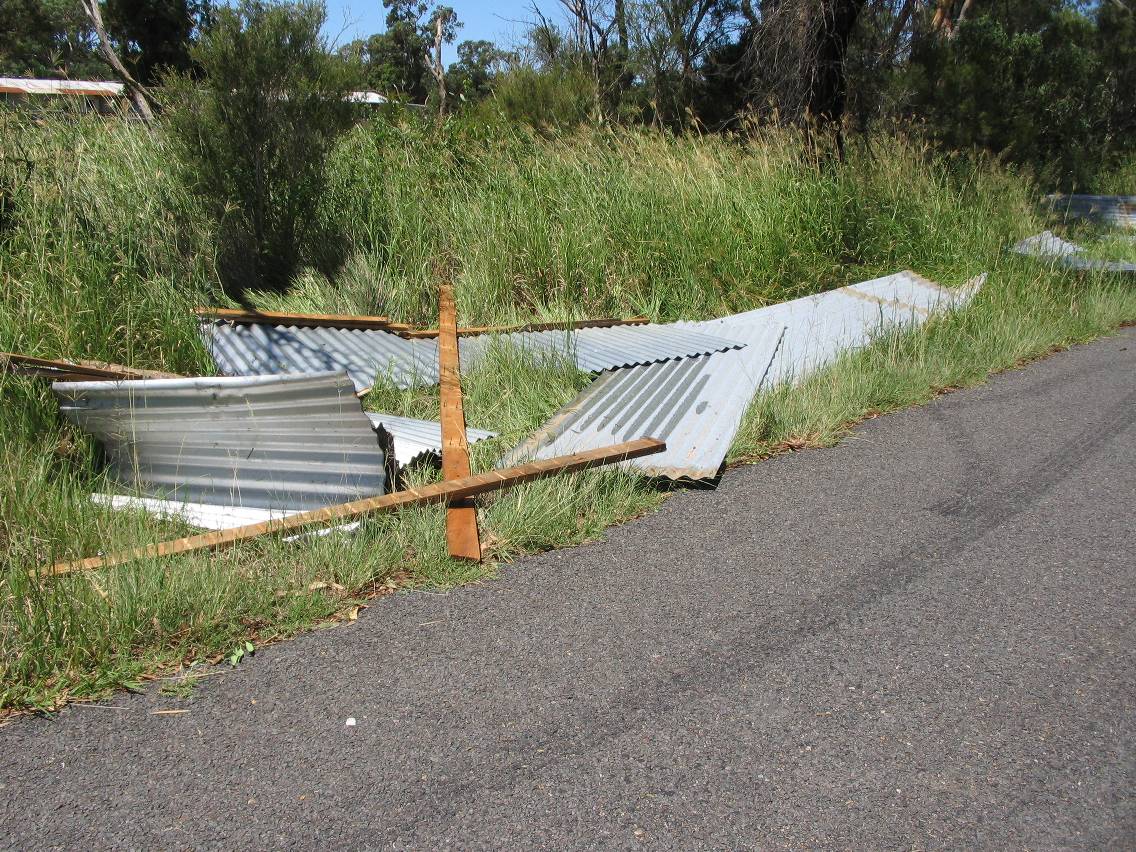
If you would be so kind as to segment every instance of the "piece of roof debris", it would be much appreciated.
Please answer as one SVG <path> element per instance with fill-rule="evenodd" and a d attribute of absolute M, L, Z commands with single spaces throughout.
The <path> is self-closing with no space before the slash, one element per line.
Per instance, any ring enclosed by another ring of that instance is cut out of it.
<path fill-rule="evenodd" d="M 949 290 L 907 271 L 886 277 L 720 319 L 682 325 L 745 343 L 745 348 L 700 357 L 604 372 L 532 436 L 502 458 L 500 465 L 510 465 L 529 458 L 545 458 L 622 440 L 633 434 L 651 434 L 667 442 L 667 452 L 627 464 L 646 475 L 675 479 L 705 480 L 717 477 L 752 399 L 760 389 L 800 380 L 847 348 L 865 345 L 884 325 L 919 324 L 934 310 L 964 304 L 982 283 L 979 279 L 958 290 Z"/>

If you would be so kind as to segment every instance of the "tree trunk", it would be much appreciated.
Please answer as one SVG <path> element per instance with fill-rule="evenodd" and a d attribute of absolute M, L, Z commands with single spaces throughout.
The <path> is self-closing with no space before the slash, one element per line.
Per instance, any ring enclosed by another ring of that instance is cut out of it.
<path fill-rule="evenodd" d="M 99 44 L 99 52 L 123 82 L 136 109 L 145 120 L 153 120 L 153 115 L 149 101 L 149 93 L 128 71 L 112 47 L 109 36 L 104 25 L 98 0 L 81 0 L 82 6 L 95 31 Z"/>
<path fill-rule="evenodd" d="M 823 25 L 816 44 L 814 77 L 807 104 L 807 116 L 819 126 L 833 127 L 839 159 L 844 160 L 844 146 L 842 123 L 847 97 L 847 79 L 845 61 L 848 44 L 865 0 L 822 0 L 821 4 Z"/>
<path fill-rule="evenodd" d="M 821 123 L 838 122 L 843 116 L 847 93 L 845 62 L 847 47 L 865 0 L 830 0 L 822 3 L 823 26 L 817 42 L 814 78 L 808 102 L 808 113 Z"/>
<path fill-rule="evenodd" d="M 444 22 L 442 14 L 437 14 L 435 22 L 435 35 L 432 55 L 428 54 L 427 59 L 430 70 L 436 81 L 438 88 L 439 103 L 438 108 L 438 118 L 444 118 L 447 93 L 445 85 L 444 70 L 442 59 L 443 31 Z"/>

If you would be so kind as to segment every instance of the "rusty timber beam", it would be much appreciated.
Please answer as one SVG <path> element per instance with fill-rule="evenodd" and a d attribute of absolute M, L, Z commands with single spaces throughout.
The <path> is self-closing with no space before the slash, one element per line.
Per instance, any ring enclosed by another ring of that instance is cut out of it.
<path fill-rule="evenodd" d="M 14 353 L 0 352 L 0 371 L 10 371 L 17 374 L 42 377 L 55 381 L 80 381 L 133 380 L 155 378 L 179 378 L 178 374 L 139 368 L 133 368 L 111 363 L 89 360 L 70 361 L 40 358 Z"/>
<path fill-rule="evenodd" d="M 573 321 L 559 321 L 543 323 L 531 323 L 508 326 L 481 326 L 457 328 L 458 337 L 498 333 L 529 332 L 556 330 L 569 330 L 587 328 L 602 328 L 620 326 L 634 326 L 648 324 L 647 317 L 633 317 L 622 319 L 615 318 L 597 319 L 588 319 Z M 439 329 L 411 329 L 413 330 L 396 332 L 401 336 L 410 339 L 439 337 Z"/>
<path fill-rule="evenodd" d="M 271 311 L 250 311 L 235 309 L 208 307 L 197 307 L 194 313 L 203 318 L 224 320 L 240 324 L 264 324 L 306 327 L 326 327 L 344 329 L 373 329 L 394 332 L 408 331 L 412 328 L 405 324 L 395 322 L 386 317 L 374 316 L 330 314 L 301 314 Z"/>
<path fill-rule="evenodd" d="M 451 284 L 442 284 L 439 295 L 439 327 L 438 348 L 442 471 L 443 479 L 452 480 L 470 476 L 471 472 L 460 378 L 459 353 L 455 304 Z M 450 556 L 480 562 L 481 548 L 477 525 L 475 505 L 470 501 L 449 503 L 446 520 L 447 545 Z"/>

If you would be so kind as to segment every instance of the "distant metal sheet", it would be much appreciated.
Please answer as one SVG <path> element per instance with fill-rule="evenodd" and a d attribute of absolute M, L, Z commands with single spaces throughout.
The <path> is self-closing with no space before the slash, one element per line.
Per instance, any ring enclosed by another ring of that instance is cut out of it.
<path fill-rule="evenodd" d="M 325 373 L 311 376 L 167 379 L 115 382 L 54 383 L 63 414 L 102 443 L 113 478 L 149 496 L 185 502 L 270 509 L 304 510 L 385 493 L 385 458 L 377 436 L 344 373 Z"/>
<path fill-rule="evenodd" d="M 368 417 L 374 426 L 383 428 L 392 440 L 394 458 L 399 467 L 417 464 L 427 460 L 440 460 L 441 446 L 441 429 L 438 421 L 416 419 L 375 412 L 367 412 Z M 467 427 L 466 431 L 468 443 L 472 444 L 478 441 L 496 437 L 495 432 Z"/>
<path fill-rule="evenodd" d="M 0 93 L 36 95 L 73 95 L 107 97 L 114 97 L 122 95 L 124 90 L 123 84 L 118 82 L 22 78 L 16 77 L 0 77 Z"/>
<path fill-rule="evenodd" d="M 883 325 L 921 322 L 932 309 L 963 303 L 981 282 L 960 291 L 949 291 L 907 272 L 716 320 L 681 324 L 746 343 L 744 349 L 659 364 L 606 371 L 534 435 L 501 459 L 499 467 L 579 451 L 646 435 L 667 441 L 666 452 L 626 463 L 647 475 L 694 480 L 714 478 L 719 472 L 750 403 L 759 389 L 790 381 L 798 381 L 846 349 L 866 344 Z"/>
<path fill-rule="evenodd" d="M 1086 256 L 1084 248 L 1076 244 L 1063 240 L 1048 230 L 1037 235 L 1025 239 L 1014 246 L 1012 250 L 1021 255 L 1047 259 L 1071 269 L 1077 270 L 1125 273 L 1136 273 L 1136 263 L 1104 260 Z"/>
<path fill-rule="evenodd" d="M 13 77 L 0 77 L 0 93 L 35 95 L 70 95 L 116 97 L 124 94 L 124 86 L 121 82 L 106 81 L 66 80 Z M 376 105 L 389 103 L 388 99 L 379 93 L 372 91 L 355 91 L 347 94 L 344 99 L 349 102 Z"/>
<path fill-rule="evenodd" d="M 1136 228 L 1136 196 L 1102 195 L 1086 195 L 1080 194 L 1066 195 L 1054 194 L 1046 197 L 1046 201 L 1055 213 L 1065 218 L 1074 218 L 1091 220 L 1119 227 Z"/>
<path fill-rule="evenodd" d="M 401 388 L 438 382 L 436 339 L 406 339 L 382 330 L 315 328 L 207 321 L 201 324 L 203 337 L 220 371 L 228 375 L 252 375 L 306 373 L 337 369 L 346 371 L 359 391 L 372 386 L 380 373 Z M 510 343 L 540 357 L 572 359 L 581 370 L 592 372 L 614 367 L 649 363 L 731 349 L 740 344 L 695 329 L 672 325 L 641 325 L 555 331 L 519 332 L 463 338 L 459 346 L 463 371 L 473 369 L 491 346 Z"/>

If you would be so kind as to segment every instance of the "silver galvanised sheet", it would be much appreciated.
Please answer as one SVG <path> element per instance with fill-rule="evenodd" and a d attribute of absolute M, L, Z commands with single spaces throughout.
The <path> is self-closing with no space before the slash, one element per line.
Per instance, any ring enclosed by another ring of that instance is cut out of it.
<path fill-rule="evenodd" d="M 734 329 L 737 338 L 746 342 L 746 348 L 679 360 L 602 372 L 580 395 L 550 419 L 537 433 L 502 459 L 498 466 L 508 466 L 532 458 L 547 458 L 648 436 L 665 437 L 667 450 L 651 459 L 639 459 L 626 463 L 648 474 L 668 477 L 700 479 L 715 476 L 741 421 L 737 413 L 740 399 L 749 400 L 765 380 L 785 329 L 776 322 L 761 322 Z"/>
<path fill-rule="evenodd" d="M 353 385 L 344 373 L 325 373 L 317 375 L 167 379 L 114 382 L 54 383 L 63 415 L 100 441 L 113 479 L 146 495 L 180 501 L 255 508 L 305 510 L 384 493 L 386 486 L 384 455 L 377 436 L 356 397 Z"/>
<path fill-rule="evenodd" d="M 1011 248 L 1015 253 L 1050 261 L 1075 270 L 1129 273 L 1136 272 L 1136 263 L 1098 259 L 1086 256 L 1084 248 L 1076 244 L 1064 240 L 1047 230 L 1037 235 L 1024 239 Z"/>
<path fill-rule="evenodd" d="M 1078 194 L 1066 195 L 1055 194 L 1046 197 L 1046 201 L 1057 215 L 1064 217 L 1091 220 L 1118 227 L 1136 228 L 1136 196 L 1102 195 L 1090 195 Z"/>
<path fill-rule="evenodd" d="M 487 349 L 498 341 L 514 345 L 530 353 L 573 361 L 580 370 L 592 372 L 626 366 L 642 365 L 722 351 L 738 347 L 741 342 L 710 334 L 694 327 L 677 324 L 649 324 L 637 326 L 618 326 L 474 336 L 461 338 L 459 347 L 462 370 L 474 368 Z"/>
<path fill-rule="evenodd" d="M 367 416 L 375 427 L 381 427 L 391 438 L 394 459 L 399 467 L 421 463 L 427 460 L 440 461 L 442 443 L 440 422 L 399 416 L 377 412 L 367 412 Z M 467 427 L 466 431 L 468 444 L 495 437 L 495 432 Z"/>
<path fill-rule="evenodd" d="M 708 479 L 718 474 L 754 395 L 761 389 L 800 380 L 847 349 L 866 344 L 883 326 L 922 322 L 930 309 L 961 304 L 981 285 L 981 279 L 958 291 L 944 290 L 909 273 L 900 274 L 719 319 L 683 325 L 746 343 L 746 348 L 680 361 L 604 372 L 574 400 L 558 412 L 537 433 L 498 462 L 502 467 L 532 458 L 546 458 L 646 436 L 664 439 L 667 444 L 666 452 L 625 463 L 648 475 L 677 479 Z"/>
<path fill-rule="evenodd" d="M 206 321 L 201 324 L 203 338 L 220 371 L 229 376 L 305 373 L 344 369 L 359 391 L 374 385 L 379 374 L 401 388 L 438 383 L 437 345 L 434 339 L 407 339 L 379 330 L 358 330 L 232 323 L 227 321 Z M 730 349 L 739 344 L 694 329 L 669 324 L 596 328 L 461 337 L 459 348 L 462 370 L 474 369 L 489 348 L 499 344 L 514 345 L 535 356 L 573 361 L 579 369 L 591 372 L 621 366 L 651 363 Z"/>
<path fill-rule="evenodd" d="M 401 388 L 434 384 L 438 381 L 436 343 L 432 340 L 409 340 L 385 331 L 370 329 L 315 328 L 261 324 L 241 324 L 224 321 L 206 321 L 201 324 L 203 338 L 220 371 L 226 375 L 241 376 L 276 374 L 299 374 L 343 370 L 349 375 L 358 391 L 374 386 L 379 373 Z"/>

